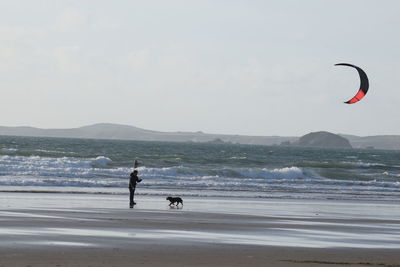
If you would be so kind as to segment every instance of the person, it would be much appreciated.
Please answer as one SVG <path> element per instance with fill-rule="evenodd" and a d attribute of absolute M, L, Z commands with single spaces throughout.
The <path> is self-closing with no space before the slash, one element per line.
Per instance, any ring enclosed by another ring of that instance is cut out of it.
<path fill-rule="evenodd" d="M 138 171 L 136 170 L 134 170 L 130 175 L 129 187 L 130 195 L 130 208 L 133 208 L 133 205 L 137 204 L 134 201 L 134 195 L 136 187 L 136 184 L 142 181 L 137 175 L 138 175 Z"/>

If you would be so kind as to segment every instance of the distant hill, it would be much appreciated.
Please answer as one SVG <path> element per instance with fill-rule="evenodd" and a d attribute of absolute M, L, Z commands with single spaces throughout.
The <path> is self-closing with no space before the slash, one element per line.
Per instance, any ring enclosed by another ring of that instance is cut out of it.
<path fill-rule="evenodd" d="M 349 141 L 345 138 L 339 135 L 323 131 L 319 131 L 321 132 L 313 132 L 305 135 L 299 138 L 299 140 L 295 144 L 299 146 L 318 147 L 341 148 L 352 148 L 352 147 Z"/>
<path fill-rule="evenodd" d="M 349 140 L 353 147 L 356 148 L 372 148 L 379 149 L 396 150 L 400 150 L 400 136 L 398 135 L 388 135 L 370 136 L 362 137 L 351 135 L 339 134 L 343 137 L 344 137 Z"/>
<path fill-rule="evenodd" d="M 44 129 L 25 126 L 17 127 L 10 127 L 0 126 L 0 135 L 23 136 L 52 137 L 75 138 L 106 139 L 132 140 L 153 141 L 182 142 L 197 142 L 220 143 L 267 145 L 293 145 L 297 143 L 302 145 L 313 146 L 319 142 L 324 140 L 329 143 L 330 138 L 324 139 L 320 134 L 321 140 L 314 136 L 311 141 L 306 138 L 298 137 L 266 136 L 225 135 L 221 134 L 209 134 L 201 132 L 162 132 L 143 129 L 137 127 L 117 124 L 103 123 L 83 127 L 66 129 Z M 341 134 L 339 136 L 343 137 L 349 141 L 350 145 L 354 148 L 395 149 L 400 150 L 400 136 L 394 135 L 371 136 L 363 137 Z M 341 143 L 334 141 L 335 147 L 343 147 Z"/>
<path fill-rule="evenodd" d="M 217 143 L 223 143 L 269 145 L 277 145 L 285 141 L 294 141 L 298 137 L 260 136 L 228 135 L 214 134 L 208 134 L 201 132 L 162 132 L 147 130 L 132 126 L 104 123 L 97 124 L 77 128 L 65 129 L 43 129 L 31 127 L 8 127 L 0 126 L 0 135 L 26 136 L 49 137 L 80 138 L 103 139 L 135 140 L 148 141 L 186 142 L 202 142 Z"/>

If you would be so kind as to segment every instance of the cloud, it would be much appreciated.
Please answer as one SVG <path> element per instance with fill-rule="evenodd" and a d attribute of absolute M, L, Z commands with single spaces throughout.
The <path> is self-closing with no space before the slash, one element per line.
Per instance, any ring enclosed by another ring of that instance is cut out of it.
<path fill-rule="evenodd" d="M 149 60 L 150 54 L 150 50 L 148 49 L 140 49 L 142 50 L 137 50 L 129 52 L 128 55 L 128 61 L 130 66 L 135 70 L 139 70 L 147 66 Z"/>
<path fill-rule="evenodd" d="M 57 68 L 62 72 L 73 74 L 79 73 L 81 71 L 80 52 L 80 47 L 78 46 L 63 46 L 61 47 L 57 47 L 54 51 L 54 55 L 56 63 Z"/>
<path fill-rule="evenodd" d="M 84 25 L 86 25 L 88 21 L 87 17 L 77 10 L 68 8 L 58 17 L 58 20 L 56 24 L 56 29 L 60 31 L 66 31 L 66 32 L 70 31 L 74 31 L 79 29 Z"/>
<path fill-rule="evenodd" d="M 10 45 L 1 44 L 0 47 L 0 59 L 1 61 L 8 60 L 14 57 L 15 53 L 15 47 L 14 47 Z"/>
<path fill-rule="evenodd" d="M 0 70 L 7 78 L 19 71 L 29 69 L 34 61 L 36 61 L 38 56 L 41 52 L 41 46 L 37 45 L 38 41 L 42 39 L 45 35 L 45 31 L 43 29 L 32 27 L 6 26 L 0 26 Z"/>

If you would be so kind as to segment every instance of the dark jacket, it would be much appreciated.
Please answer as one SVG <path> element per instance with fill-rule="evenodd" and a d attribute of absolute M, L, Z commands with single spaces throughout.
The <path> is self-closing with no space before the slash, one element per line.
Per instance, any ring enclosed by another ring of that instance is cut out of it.
<path fill-rule="evenodd" d="M 142 181 L 142 179 L 140 179 L 137 175 L 132 172 L 130 175 L 129 188 L 137 187 L 136 186 L 136 184 Z"/>

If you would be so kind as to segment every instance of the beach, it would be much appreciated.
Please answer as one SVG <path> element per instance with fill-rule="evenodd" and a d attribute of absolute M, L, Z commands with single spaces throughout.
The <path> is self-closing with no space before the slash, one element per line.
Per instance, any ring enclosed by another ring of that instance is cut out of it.
<path fill-rule="evenodd" d="M 165 198 L 157 196 L 137 196 L 135 209 L 129 209 L 127 196 L 119 195 L 46 193 L 2 193 L 0 195 L 0 266 L 218 266 L 400 266 L 400 210 L 397 203 L 360 201 L 294 200 L 186 197 L 182 208 L 169 207 Z"/>
<path fill-rule="evenodd" d="M 227 144 L 169 143 L 107 140 L 8 137 L 0 137 L 3 146 L 0 152 L 0 266 L 235 266 L 400 266 L 400 210 L 399 206 L 400 186 L 399 151 L 331 149 L 273 146 L 251 146 Z M 142 182 L 137 185 L 135 200 L 137 204 L 133 209 L 129 208 L 128 178 L 137 157 L 140 163 L 137 169 Z M 166 196 L 178 196 L 183 198 L 183 207 L 169 207 Z"/>

